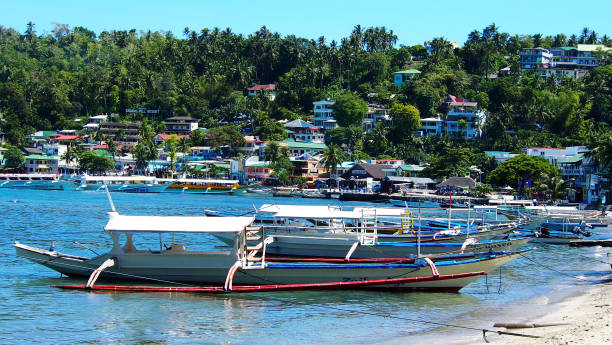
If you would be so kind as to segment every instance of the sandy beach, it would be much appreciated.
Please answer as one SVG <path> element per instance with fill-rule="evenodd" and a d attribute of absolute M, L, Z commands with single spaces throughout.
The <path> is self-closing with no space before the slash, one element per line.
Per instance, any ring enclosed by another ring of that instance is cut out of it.
<path fill-rule="evenodd" d="M 493 328 L 491 324 L 488 329 L 539 336 L 542 338 L 530 338 L 506 335 L 499 335 L 495 333 L 487 333 L 487 339 L 492 344 L 516 345 L 523 344 L 612 344 L 612 301 L 612 284 L 608 282 L 586 287 L 581 294 L 567 298 L 552 305 L 552 311 L 541 317 L 530 319 L 526 318 L 522 319 L 506 320 L 509 323 L 544 324 L 554 324 L 565 323 L 561 325 L 545 327 L 517 329 Z M 483 344 L 484 340 L 480 337 L 467 343 L 472 344 Z"/>

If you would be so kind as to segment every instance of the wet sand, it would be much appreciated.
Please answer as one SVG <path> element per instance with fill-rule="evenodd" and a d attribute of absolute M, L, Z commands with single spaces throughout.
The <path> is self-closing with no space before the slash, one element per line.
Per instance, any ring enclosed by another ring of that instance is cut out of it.
<path fill-rule="evenodd" d="M 540 317 L 532 319 L 527 317 L 508 320 L 503 321 L 509 323 L 545 324 L 556 323 L 565 323 L 565 325 L 535 328 L 515 329 L 508 329 L 509 332 L 541 336 L 537 339 L 506 335 L 499 335 L 495 333 L 487 333 L 487 339 L 492 344 L 508 345 L 531 344 L 612 344 L 612 287 L 612 283 L 608 282 L 590 286 L 585 286 L 579 295 L 572 296 L 555 303 L 551 311 Z M 482 336 L 466 342 L 464 344 L 484 344 Z M 491 324 L 487 329 L 505 331 L 507 330 L 503 328 L 493 328 Z"/>

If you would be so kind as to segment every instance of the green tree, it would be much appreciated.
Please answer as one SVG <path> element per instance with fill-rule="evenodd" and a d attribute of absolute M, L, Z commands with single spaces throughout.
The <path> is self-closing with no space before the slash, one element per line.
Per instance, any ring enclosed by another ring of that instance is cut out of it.
<path fill-rule="evenodd" d="M 444 149 L 442 153 L 431 160 L 430 165 L 425 168 L 423 172 L 424 176 L 429 176 L 433 178 L 445 178 L 459 176 L 467 176 L 469 173 L 473 154 L 469 148 L 449 148 Z"/>
<path fill-rule="evenodd" d="M 131 150 L 135 160 L 135 164 L 136 168 L 142 171 L 143 171 L 148 167 L 149 157 L 149 150 L 147 146 L 143 143 L 142 142 L 138 142 Z"/>
<path fill-rule="evenodd" d="M 521 155 L 511 158 L 502 163 L 489 174 L 488 179 L 489 183 L 496 186 L 504 186 L 508 185 L 518 190 L 528 188 L 530 183 L 532 186 L 536 186 L 542 182 L 542 179 L 550 179 L 560 174 L 559 169 L 544 158 L 521 154 Z"/>
<path fill-rule="evenodd" d="M 85 151 L 79 156 L 78 160 L 81 170 L 85 171 L 89 173 L 100 174 L 115 168 L 114 160 L 108 157 L 101 155 L 96 152 L 92 151 Z"/>
<path fill-rule="evenodd" d="M 231 124 L 225 125 L 215 128 L 210 129 L 208 133 L 210 137 L 209 140 L 212 146 L 216 147 L 229 146 L 233 148 L 244 142 L 244 138 L 238 126 Z"/>
<path fill-rule="evenodd" d="M 391 116 L 393 122 L 393 126 L 391 132 L 391 140 L 397 144 L 402 143 L 406 137 L 412 136 L 412 133 L 421 126 L 419 111 L 415 106 L 396 103 L 390 108 L 389 113 Z"/>
<path fill-rule="evenodd" d="M 590 137 L 587 144 L 590 150 L 587 154 L 587 157 L 593 161 L 595 166 L 597 166 L 601 172 L 605 174 L 608 178 L 612 178 L 612 130 L 607 130 L 605 131 L 593 133 Z"/>
<path fill-rule="evenodd" d="M 343 162 L 346 158 L 345 154 L 341 147 L 335 144 L 331 143 L 328 147 L 323 153 L 323 157 L 320 162 L 333 174 L 337 174 L 337 166 Z"/>
<path fill-rule="evenodd" d="M 361 126 L 362 123 L 368 111 L 367 103 L 361 99 L 359 97 L 349 93 L 345 93 L 336 97 L 333 107 L 334 111 L 334 116 L 339 126 L 345 127 L 354 126 Z"/>
<path fill-rule="evenodd" d="M 7 151 L 5 151 L 4 155 L 5 163 L 7 167 L 15 168 L 19 168 L 23 166 L 25 159 L 24 155 L 20 149 L 12 145 L 8 147 Z"/>
<path fill-rule="evenodd" d="M 203 131 L 199 129 L 195 129 L 189 135 L 192 146 L 204 146 L 206 141 L 206 135 Z"/>
<path fill-rule="evenodd" d="M 266 119 L 258 126 L 255 132 L 261 140 L 268 141 L 281 141 L 287 138 L 287 132 L 282 124 L 274 120 L 270 119 Z"/>
<path fill-rule="evenodd" d="M 106 136 L 105 141 L 107 145 L 107 151 L 112 154 L 113 160 L 119 149 L 119 148 L 115 141 L 112 137 L 107 137 Z"/>
<path fill-rule="evenodd" d="M 273 142 L 267 145 L 264 152 L 264 159 L 270 162 L 269 168 L 273 170 L 271 176 L 275 177 L 280 183 L 284 185 L 289 182 L 289 176 L 292 171 L 294 167 L 289 158 L 289 152 L 287 148 L 279 146 L 277 143 Z"/>

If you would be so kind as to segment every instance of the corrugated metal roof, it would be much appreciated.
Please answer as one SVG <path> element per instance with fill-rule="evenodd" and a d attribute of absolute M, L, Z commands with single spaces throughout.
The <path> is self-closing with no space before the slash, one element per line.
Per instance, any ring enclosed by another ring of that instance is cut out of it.
<path fill-rule="evenodd" d="M 578 155 L 570 156 L 560 161 L 559 163 L 577 163 L 583 160 L 584 159 L 584 155 L 582 154 L 576 154 Z"/>

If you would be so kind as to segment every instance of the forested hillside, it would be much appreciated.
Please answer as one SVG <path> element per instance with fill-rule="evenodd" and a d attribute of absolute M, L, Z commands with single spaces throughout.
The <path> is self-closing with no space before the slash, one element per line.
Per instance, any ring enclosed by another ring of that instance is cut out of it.
<path fill-rule="evenodd" d="M 305 118 L 312 113 L 312 102 L 329 97 L 336 98 L 348 94 L 391 108 L 394 104 L 416 106 L 422 119 L 439 113 L 440 97 L 450 94 L 476 101 L 488 114 L 482 139 L 472 142 L 458 140 L 453 146 L 475 149 L 515 150 L 525 146 L 558 146 L 583 143 L 596 132 L 607 131 L 612 120 L 612 67 L 610 58 L 602 55 L 602 64 L 582 80 L 543 78 L 533 73 L 519 73 L 518 54 L 521 48 L 562 46 L 583 43 L 611 44 L 612 40 L 586 28 L 580 34 L 568 36 L 517 35 L 501 32 L 494 24 L 470 33 L 462 46 L 455 49 L 445 38 L 433 38 L 427 45 L 402 46 L 397 42 L 410 41 L 409 37 L 398 38 L 392 31 L 383 27 L 369 28 L 355 27 L 350 35 L 340 41 L 314 40 L 270 32 L 266 27 L 248 36 L 217 28 L 195 31 L 188 28 L 178 37 L 168 32 L 113 31 L 96 34 L 86 28 L 57 25 L 51 34 L 39 35 L 31 22 L 23 33 L 0 26 L 0 111 L 3 115 L 2 129 L 11 143 L 19 144 L 34 130 L 71 128 L 80 129 L 87 116 L 103 113 L 117 113 L 122 120 L 143 120 L 125 115 L 125 109 L 143 107 L 160 110 L 160 114 L 147 120 L 154 124 L 170 116 L 189 116 L 202 119 L 202 127 L 216 127 L 220 121 L 231 122 L 243 113 L 257 126 L 274 126 L 267 119 L 286 119 Z M 418 161 L 449 146 L 450 138 L 414 138 L 409 131 L 401 132 L 381 125 L 370 134 L 357 133 L 353 139 L 349 126 L 336 140 L 350 141 L 356 150 L 373 156 L 388 155 L 412 161 Z M 245 98 L 246 90 L 254 84 L 276 83 L 278 96 L 274 102 L 262 97 Z M 400 89 L 393 85 L 393 72 L 408 68 L 418 68 L 421 75 Z M 512 72 L 509 76 L 491 77 L 509 65 Z"/>

